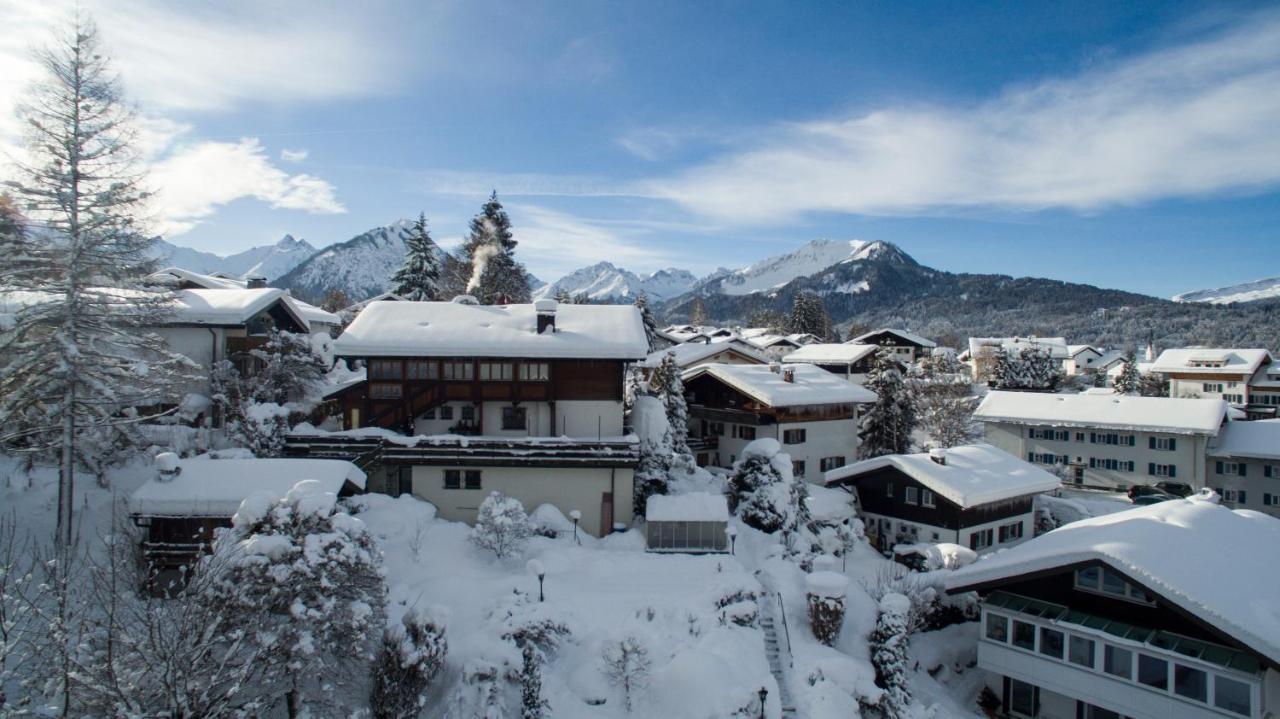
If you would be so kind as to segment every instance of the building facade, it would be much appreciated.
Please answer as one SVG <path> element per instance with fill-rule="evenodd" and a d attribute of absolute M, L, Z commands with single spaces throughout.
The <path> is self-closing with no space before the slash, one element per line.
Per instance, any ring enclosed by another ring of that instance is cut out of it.
<path fill-rule="evenodd" d="M 1263 512 L 1280 518 L 1280 419 L 1253 421 L 1231 421 L 1225 424 L 1222 431 L 1209 446 L 1206 469 L 1207 485 L 1219 494 L 1226 505 Z"/>

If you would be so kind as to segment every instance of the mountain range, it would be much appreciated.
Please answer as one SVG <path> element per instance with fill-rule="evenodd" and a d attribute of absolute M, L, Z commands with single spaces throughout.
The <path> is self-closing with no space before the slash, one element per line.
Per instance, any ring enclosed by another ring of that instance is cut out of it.
<path fill-rule="evenodd" d="M 1176 302 L 1205 302 L 1213 304 L 1224 304 L 1250 302 L 1269 299 L 1280 298 L 1280 277 L 1264 279 L 1220 288 L 1191 291 L 1176 295 L 1171 299 Z"/>
<path fill-rule="evenodd" d="M 573 272 L 552 283 L 543 285 L 534 292 L 534 299 L 552 298 L 563 292 L 572 297 L 585 296 L 593 301 L 612 301 L 631 300 L 642 293 L 652 300 L 666 300 L 686 293 L 699 283 L 699 278 L 689 271 L 676 268 L 663 269 L 651 274 L 638 275 L 607 262 L 602 262 Z"/>
<path fill-rule="evenodd" d="M 216 254 L 176 245 L 159 238 L 152 247 L 152 253 L 161 266 L 175 266 L 201 273 L 221 272 L 240 277 L 252 274 L 265 276 L 270 281 L 285 274 L 317 252 L 316 248 L 304 239 L 297 239 L 287 234 L 273 245 L 263 245 L 224 257 Z"/>

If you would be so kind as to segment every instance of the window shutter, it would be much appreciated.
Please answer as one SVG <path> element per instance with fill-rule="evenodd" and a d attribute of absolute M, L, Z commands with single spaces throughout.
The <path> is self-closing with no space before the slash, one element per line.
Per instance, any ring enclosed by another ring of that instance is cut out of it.
<path fill-rule="evenodd" d="M 1169 450 L 1173 451 L 1176 450 L 1176 438 L 1169 438 Z"/>
<path fill-rule="evenodd" d="M 1239 490 L 1238 495 L 1238 503 L 1243 504 L 1247 504 L 1247 498 L 1246 500 L 1247 492 L 1244 490 Z"/>
<path fill-rule="evenodd" d="M 1223 462 L 1217 461 L 1215 464 L 1215 472 L 1218 474 L 1223 474 L 1224 470 L 1223 466 Z"/>
<path fill-rule="evenodd" d="M 1273 477 L 1273 470 L 1271 465 L 1264 465 L 1264 477 L 1269 478 Z"/>
<path fill-rule="evenodd" d="M 1176 478 L 1176 465 L 1171 464 L 1169 467 L 1169 478 Z"/>
<path fill-rule="evenodd" d="M 1155 463 L 1149 463 L 1148 467 L 1148 471 L 1150 475 L 1154 476 L 1156 473 L 1156 467 Z"/>
<path fill-rule="evenodd" d="M 1154 436 L 1149 436 L 1149 449 L 1156 449 L 1156 440 Z"/>
<path fill-rule="evenodd" d="M 1239 477 L 1245 477 L 1247 468 L 1246 464 L 1243 462 L 1239 462 L 1237 465 L 1237 472 Z"/>

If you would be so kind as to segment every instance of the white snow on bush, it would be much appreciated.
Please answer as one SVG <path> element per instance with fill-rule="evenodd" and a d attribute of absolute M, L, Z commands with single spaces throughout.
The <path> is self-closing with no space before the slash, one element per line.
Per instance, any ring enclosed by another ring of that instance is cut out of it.
<path fill-rule="evenodd" d="M 884 594 L 878 605 L 880 611 L 886 614 L 901 616 L 908 616 L 911 611 L 911 600 L 903 594 L 892 592 Z"/>
<path fill-rule="evenodd" d="M 831 571 L 816 571 L 806 576 L 806 587 L 808 594 L 819 597 L 828 598 L 843 598 L 847 592 L 849 581 L 847 577 L 842 574 Z"/>

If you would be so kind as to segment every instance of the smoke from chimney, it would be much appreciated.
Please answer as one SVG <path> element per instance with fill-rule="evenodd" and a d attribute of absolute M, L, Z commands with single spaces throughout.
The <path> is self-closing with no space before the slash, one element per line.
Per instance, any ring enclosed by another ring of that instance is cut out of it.
<path fill-rule="evenodd" d="M 473 255 L 472 262 L 472 274 L 466 288 L 466 293 L 471 293 L 478 288 L 484 272 L 490 260 L 502 251 L 500 247 L 495 244 L 487 243 L 477 247 Z"/>

